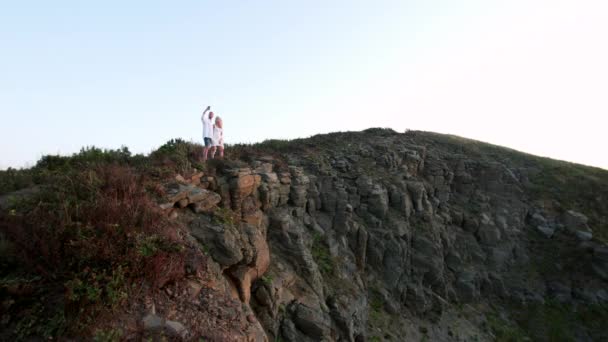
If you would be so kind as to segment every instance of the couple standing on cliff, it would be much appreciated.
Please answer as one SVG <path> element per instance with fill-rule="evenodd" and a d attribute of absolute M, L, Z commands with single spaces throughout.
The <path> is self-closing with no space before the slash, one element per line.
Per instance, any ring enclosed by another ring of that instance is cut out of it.
<path fill-rule="evenodd" d="M 203 113 L 201 118 L 203 125 L 203 137 L 204 143 L 203 158 L 203 162 L 208 159 L 208 153 L 211 152 L 211 158 L 212 160 L 215 156 L 216 151 L 219 151 L 219 158 L 222 159 L 224 155 L 223 120 L 218 116 L 213 123 L 214 114 L 211 110 L 210 106 L 208 106 Z"/>

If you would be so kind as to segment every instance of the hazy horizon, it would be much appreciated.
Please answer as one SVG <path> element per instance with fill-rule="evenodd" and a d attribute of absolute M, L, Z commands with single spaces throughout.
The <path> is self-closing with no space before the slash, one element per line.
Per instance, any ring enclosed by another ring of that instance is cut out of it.
<path fill-rule="evenodd" d="M 302 4 L 268 1 L 249 3 L 204 3 L 192 0 L 169 3 L 150 1 L 84 3 L 74 1 L 26 1 L 0 5 L 0 38 L 4 44 L 0 60 L 0 112 L 2 116 L 0 168 L 30 166 L 44 154 L 72 154 L 85 145 L 111 149 L 127 146 L 134 153 L 147 153 L 174 137 L 201 142 L 201 110 L 208 105 L 224 119 L 227 143 L 258 142 L 267 139 L 291 139 L 337 131 L 355 131 L 373 127 L 389 127 L 400 133 L 408 129 L 452 134 L 515 149 L 527 153 L 608 169 L 604 119 L 608 113 L 608 45 L 604 43 L 608 32 L 608 2 L 597 0 L 515 0 L 511 1 L 467 0 L 456 3 L 446 0 L 414 1 L 312 1 Z"/>

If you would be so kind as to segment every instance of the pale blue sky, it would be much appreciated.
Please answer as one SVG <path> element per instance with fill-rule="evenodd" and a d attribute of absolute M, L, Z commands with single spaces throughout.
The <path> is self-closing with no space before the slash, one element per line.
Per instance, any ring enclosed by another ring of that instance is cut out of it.
<path fill-rule="evenodd" d="M 135 152 L 148 152 L 174 136 L 200 141 L 200 111 L 209 104 L 223 118 L 228 143 L 260 141 L 269 138 L 292 138 L 339 130 L 355 130 L 380 126 L 402 131 L 408 128 L 458 134 L 538 154 L 608 168 L 604 122 L 608 113 L 608 22 L 608 5 L 602 0 L 552 0 L 284 1 L 0 1 L 0 167 L 31 165 L 44 153 L 73 153 L 85 145 L 115 148 L 125 145 Z"/>

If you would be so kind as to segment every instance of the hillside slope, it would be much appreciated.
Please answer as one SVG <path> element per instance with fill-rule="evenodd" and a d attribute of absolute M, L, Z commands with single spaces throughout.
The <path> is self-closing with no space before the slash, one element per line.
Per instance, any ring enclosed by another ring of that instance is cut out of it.
<path fill-rule="evenodd" d="M 434 341 L 607 340 L 608 311 L 608 171 L 527 155 L 519 152 L 453 136 L 416 131 L 401 134 L 387 129 L 371 129 L 361 132 L 332 133 L 304 139 L 228 147 L 226 160 L 199 165 L 200 146 L 173 140 L 148 157 L 130 155 L 127 150 L 112 151 L 86 150 L 72 157 L 45 157 L 31 170 L 2 172 L 0 180 L 1 233 L 3 311 L 0 338 L 65 336 L 113 340 L 135 340 L 165 336 L 179 340 L 256 341 Z"/>

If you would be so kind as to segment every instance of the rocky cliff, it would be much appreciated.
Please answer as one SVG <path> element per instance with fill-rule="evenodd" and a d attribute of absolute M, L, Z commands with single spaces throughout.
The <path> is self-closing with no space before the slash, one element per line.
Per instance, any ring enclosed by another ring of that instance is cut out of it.
<path fill-rule="evenodd" d="M 402 134 L 380 128 L 358 132 L 336 133 L 287 142 L 270 141 L 254 146 L 234 146 L 226 161 L 211 162 L 200 170 L 183 169 L 177 177 L 165 177 L 153 201 L 162 214 L 184 227 L 182 243 L 197 256 L 184 264 L 186 277 L 158 284 L 158 291 L 105 324 L 121 331 L 116 339 L 132 339 L 163 334 L 179 339 L 254 341 L 377 341 L 606 340 L 608 320 L 608 171 L 526 155 L 518 152 L 457 137 L 414 131 Z"/>

